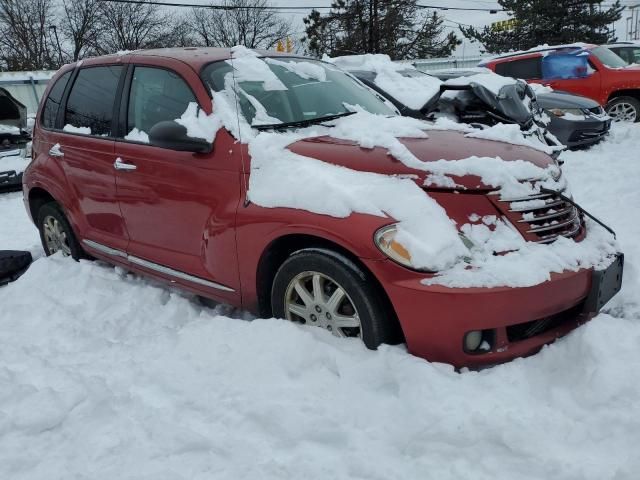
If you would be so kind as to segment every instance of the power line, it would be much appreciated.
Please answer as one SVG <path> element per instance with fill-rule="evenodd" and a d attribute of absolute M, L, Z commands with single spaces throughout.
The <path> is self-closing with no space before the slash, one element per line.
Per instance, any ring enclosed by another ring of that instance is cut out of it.
<path fill-rule="evenodd" d="M 333 6 L 294 6 L 290 5 L 284 6 L 263 6 L 249 5 L 245 6 L 223 5 L 200 4 L 169 2 L 154 0 L 99 0 L 100 2 L 111 3 L 134 4 L 141 4 L 171 7 L 201 8 L 208 9 L 231 10 L 257 9 L 270 10 L 290 11 L 290 13 L 300 13 L 294 10 L 331 10 Z M 417 4 L 417 8 L 447 11 L 447 10 L 456 11 L 487 12 L 491 13 L 506 12 L 509 10 L 499 7 L 456 7 L 446 6 Z M 616 4 L 609 4 L 603 3 L 601 7 L 611 7 Z M 621 4 L 622 7 L 626 8 L 630 5 Z M 486 4 L 489 2 L 480 2 Z"/>
<path fill-rule="evenodd" d="M 333 7 L 327 6 L 309 6 L 305 7 L 295 6 L 263 6 L 249 5 L 245 6 L 223 5 L 199 4 L 193 4 L 169 2 L 165 2 L 150 0 L 99 0 L 100 2 L 109 3 L 137 4 L 146 5 L 151 5 L 171 7 L 203 8 L 208 9 L 233 10 L 257 9 L 278 10 L 309 10 L 330 9 Z"/>
<path fill-rule="evenodd" d="M 98 0 L 102 2 L 113 3 L 152 5 L 170 7 L 176 7 L 199 8 L 223 10 L 237 10 L 254 9 L 284 11 L 290 11 L 290 13 L 299 13 L 294 10 L 329 10 L 334 7 L 328 6 L 263 6 L 249 5 L 245 6 L 225 5 L 197 4 L 193 4 L 148 0 Z M 451 7 L 418 4 L 417 7 L 424 9 L 462 11 L 473 11 L 495 13 L 505 11 L 501 8 Z"/>

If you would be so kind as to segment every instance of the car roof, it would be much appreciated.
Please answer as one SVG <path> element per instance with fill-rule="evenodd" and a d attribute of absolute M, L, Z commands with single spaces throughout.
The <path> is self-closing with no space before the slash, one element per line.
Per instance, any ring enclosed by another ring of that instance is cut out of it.
<path fill-rule="evenodd" d="M 94 65 L 112 60 L 115 57 L 119 58 L 134 57 L 138 58 L 143 57 L 153 57 L 175 59 L 183 62 L 198 70 L 205 65 L 216 61 L 229 60 L 232 56 L 233 48 L 201 47 L 174 47 L 170 48 L 162 48 L 128 51 L 124 51 L 98 57 L 87 59 L 87 62 Z M 260 50 L 256 49 L 252 50 L 261 56 L 278 57 L 282 57 L 307 58 L 302 56 L 290 53 L 284 53 L 266 50 Z"/>
<path fill-rule="evenodd" d="M 536 56 L 539 54 L 543 54 L 546 52 L 550 52 L 562 50 L 589 50 L 598 46 L 594 44 L 578 43 L 569 44 L 548 46 L 535 47 L 531 49 L 498 55 L 483 61 L 482 64 L 486 64 L 486 63 L 515 57 Z"/>
<path fill-rule="evenodd" d="M 640 42 L 628 41 L 619 41 L 621 42 L 617 42 L 603 45 L 603 46 L 608 48 L 613 47 L 640 47 Z"/>

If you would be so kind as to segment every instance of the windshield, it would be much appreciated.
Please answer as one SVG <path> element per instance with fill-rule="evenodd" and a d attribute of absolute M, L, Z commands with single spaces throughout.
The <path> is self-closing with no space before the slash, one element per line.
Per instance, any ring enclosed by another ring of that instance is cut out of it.
<path fill-rule="evenodd" d="M 592 49 L 591 52 L 606 66 L 610 68 L 622 68 L 630 65 L 624 60 L 612 51 L 605 47 L 600 46 Z"/>
<path fill-rule="evenodd" d="M 242 113 L 249 123 L 254 126 L 269 124 L 301 122 L 348 113 L 359 107 L 373 114 L 392 115 L 398 114 L 382 98 L 345 73 L 326 63 L 307 59 L 287 58 L 256 58 L 267 70 L 256 76 L 256 69 L 242 71 L 245 65 L 236 60 L 236 79 L 232 73 L 231 60 L 221 61 L 210 64 L 203 70 L 204 81 L 215 91 L 229 90 L 236 91 Z"/>

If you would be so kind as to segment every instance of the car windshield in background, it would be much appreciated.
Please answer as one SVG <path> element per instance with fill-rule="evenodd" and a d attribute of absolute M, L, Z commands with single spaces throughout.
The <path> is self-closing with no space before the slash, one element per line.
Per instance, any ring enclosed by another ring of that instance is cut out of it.
<path fill-rule="evenodd" d="M 283 124 L 319 121 L 325 118 L 348 113 L 359 107 L 373 114 L 392 115 L 398 114 L 384 100 L 348 75 L 332 66 L 322 62 L 292 58 L 268 58 L 261 58 L 281 83 L 275 88 L 264 81 L 233 81 L 231 61 L 221 61 L 210 64 L 203 70 L 203 79 L 215 92 L 231 88 L 238 92 L 238 99 L 242 113 L 249 123 L 254 126 L 283 123 Z M 237 76 L 242 77 L 242 72 Z"/>
<path fill-rule="evenodd" d="M 610 68 L 621 68 L 625 67 L 629 65 L 626 61 L 609 49 L 605 47 L 600 46 L 592 49 L 591 52 L 606 66 Z"/>
<path fill-rule="evenodd" d="M 400 70 L 399 72 L 402 76 L 412 78 L 419 78 L 432 76 L 418 70 L 412 69 L 407 69 L 405 70 Z"/>

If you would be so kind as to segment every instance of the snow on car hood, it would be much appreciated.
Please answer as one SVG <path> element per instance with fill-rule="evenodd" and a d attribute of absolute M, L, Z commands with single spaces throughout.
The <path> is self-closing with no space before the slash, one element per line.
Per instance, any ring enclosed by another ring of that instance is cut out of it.
<path fill-rule="evenodd" d="M 540 169 L 555 168 L 555 162 L 551 157 L 543 152 L 524 146 L 490 140 L 483 140 L 470 137 L 463 132 L 450 130 L 428 130 L 428 138 L 400 138 L 400 143 L 406 147 L 408 151 L 424 164 L 422 168 L 413 167 L 402 162 L 390 155 L 387 149 L 380 147 L 363 150 L 359 142 L 327 136 L 304 138 L 286 147 L 295 153 L 359 171 L 365 171 L 390 175 L 413 175 L 417 181 L 424 181 L 432 171 L 428 169 L 431 162 L 451 162 L 463 160 L 474 157 L 499 158 L 506 162 L 529 162 Z M 452 174 L 455 178 L 455 184 L 464 189 L 484 189 L 493 187 L 484 183 L 480 177 L 474 175 L 456 176 Z"/>

